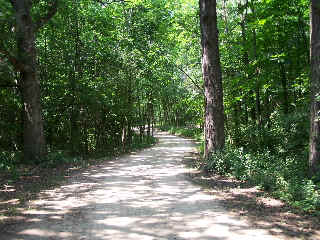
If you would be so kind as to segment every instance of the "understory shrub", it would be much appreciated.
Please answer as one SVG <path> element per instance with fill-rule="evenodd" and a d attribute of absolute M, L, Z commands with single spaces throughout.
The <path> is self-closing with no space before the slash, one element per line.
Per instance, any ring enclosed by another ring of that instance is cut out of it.
<path fill-rule="evenodd" d="M 34 161 L 28 162 L 28 165 L 32 165 L 39 166 L 45 168 L 56 168 L 60 166 L 68 165 L 85 167 L 91 164 L 89 161 L 101 158 L 111 157 L 123 152 L 131 152 L 129 151 L 145 148 L 152 145 L 152 144 L 156 143 L 156 139 L 152 136 L 143 135 L 143 138 L 134 132 L 132 136 L 132 141 L 127 145 L 124 150 L 121 145 L 112 152 L 106 147 L 107 150 L 102 152 L 96 152 L 86 155 L 76 154 L 71 154 L 70 151 L 64 149 L 58 150 L 57 149 L 49 151 L 47 155 L 40 161 Z M 22 164 L 22 152 L 14 151 L 2 151 L 0 154 L 0 170 L 11 174 L 16 179 L 17 169 L 24 164 Z"/>
<path fill-rule="evenodd" d="M 174 134 L 180 135 L 184 137 L 189 137 L 198 140 L 202 140 L 203 129 L 191 126 L 187 127 L 178 127 L 166 126 L 162 126 L 161 125 L 160 130 L 164 131 L 168 131 L 169 133 Z"/>
<path fill-rule="evenodd" d="M 300 153 L 307 150 L 309 138 L 309 109 L 305 107 L 298 111 L 286 115 L 275 112 L 271 114 L 269 124 L 263 124 L 259 127 L 255 124 L 240 124 L 236 126 L 232 126 L 228 131 L 229 139 L 230 137 L 229 143 L 233 146 L 241 147 L 250 152 L 263 152 L 267 150 L 277 155 L 282 154 L 284 155 Z"/>
<path fill-rule="evenodd" d="M 130 146 L 129 150 L 132 150 L 144 148 L 156 143 L 156 138 L 152 137 L 154 136 L 149 136 L 145 135 L 141 138 L 138 134 L 133 134 L 131 146 Z"/>
<path fill-rule="evenodd" d="M 14 170 L 16 166 L 20 161 L 21 157 L 21 153 L 19 152 L 15 152 L 4 151 L 0 152 L 0 170 L 5 170 L 11 172 L 9 171 L 14 171 Z"/>
<path fill-rule="evenodd" d="M 287 156 L 284 158 L 280 155 L 273 154 L 269 151 L 265 151 L 260 153 L 256 153 L 244 152 L 244 150 L 240 148 L 235 148 L 227 145 L 224 151 L 217 152 L 211 156 L 211 158 L 204 163 L 206 170 L 223 175 L 231 175 L 240 180 L 244 180 L 249 181 L 256 185 L 260 186 L 264 190 L 271 192 L 275 196 L 307 211 L 313 211 L 320 210 L 320 200 L 319 189 L 320 185 L 317 186 L 315 181 L 308 179 L 307 174 L 307 164 L 301 157 L 304 155 L 296 156 Z"/>
<path fill-rule="evenodd" d="M 60 166 L 67 164 L 78 164 L 83 162 L 83 158 L 78 156 L 71 156 L 66 153 L 66 152 L 59 150 L 57 151 L 49 152 L 45 159 L 39 164 L 44 167 L 48 167 L 52 168 Z"/>
<path fill-rule="evenodd" d="M 152 136 L 143 135 L 141 138 L 137 133 L 133 133 L 132 137 L 132 141 L 127 145 L 125 149 L 121 146 L 112 152 L 108 151 L 104 152 L 100 152 L 93 155 L 83 156 L 73 156 L 69 154 L 65 151 L 59 150 L 50 152 L 47 156 L 42 162 L 41 165 L 45 167 L 56 167 L 65 164 L 72 164 L 84 166 L 88 165 L 91 159 L 89 158 L 110 157 L 119 153 L 123 152 L 127 152 L 133 150 L 141 149 L 150 146 L 156 142 L 156 139 Z"/>

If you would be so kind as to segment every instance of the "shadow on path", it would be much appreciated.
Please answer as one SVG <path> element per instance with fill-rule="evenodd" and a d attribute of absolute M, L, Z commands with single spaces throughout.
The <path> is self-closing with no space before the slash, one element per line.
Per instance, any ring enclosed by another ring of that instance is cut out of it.
<path fill-rule="evenodd" d="M 195 151 L 195 147 L 191 141 L 162 133 L 158 133 L 159 143 L 153 147 L 139 152 L 117 158 L 105 164 L 99 165 L 84 172 L 80 175 L 72 178 L 64 185 L 58 188 L 41 192 L 38 199 L 31 203 L 31 208 L 23 212 L 21 220 L 6 227 L 0 234 L 0 240 L 63 240 L 132 240 L 210 240 L 214 239 L 221 240 L 280 239 L 270 233 L 273 226 L 255 228 L 246 221 L 227 211 L 222 205 L 221 200 L 214 200 L 212 195 L 203 193 L 203 188 L 187 181 L 187 169 L 181 164 L 184 157 Z"/>

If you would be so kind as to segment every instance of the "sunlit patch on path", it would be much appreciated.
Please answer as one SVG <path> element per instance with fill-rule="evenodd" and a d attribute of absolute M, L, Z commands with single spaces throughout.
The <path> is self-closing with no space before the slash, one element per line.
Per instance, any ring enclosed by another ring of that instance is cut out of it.
<path fill-rule="evenodd" d="M 188 140 L 161 133 L 156 136 L 160 139 L 159 144 L 149 149 L 128 155 L 87 171 L 80 176 L 70 179 L 67 184 L 59 188 L 41 193 L 38 200 L 33 202 L 30 210 L 24 212 L 25 218 L 24 223 L 8 226 L 5 233 L 0 233 L 0 240 L 18 240 L 22 239 L 31 240 L 43 239 L 48 240 L 135 240 L 222 240 L 279 239 L 269 234 L 267 230 L 251 228 L 245 221 L 230 214 L 219 205 L 210 195 L 203 193 L 201 188 L 190 183 L 185 176 L 187 169 L 181 164 L 182 158 L 195 150 L 194 145 Z"/>

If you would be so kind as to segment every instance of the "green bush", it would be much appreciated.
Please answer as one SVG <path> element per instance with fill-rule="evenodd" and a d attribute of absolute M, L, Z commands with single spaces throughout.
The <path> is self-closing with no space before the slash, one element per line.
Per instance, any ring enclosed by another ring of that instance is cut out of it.
<path fill-rule="evenodd" d="M 262 124 L 259 128 L 254 122 L 233 126 L 228 129 L 229 141 L 233 146 L 242 147 L 247 151 L 252 152 L 263 152 L 268 150 L 274 154 L 280 154 L 284 155 L 291 154 L 298 154 L 305 151 L 308 145 L 309 135 L 309 108 L 305 107 L 303 107 L 294 112 L 285 115 L 278 112 L 273 112 L 270 117 L 270 120 L 268 124 Z"/>
<path fill-rule="evenodd" d="M 202 140 L 202 137 L 203 131 L 201 128 L 185 127 L 176 127 L 164 126 L 159 128 L 161 129 L 159 130 L 166 131 L 167 131 L 172 134 L 176 134 L 184 137 L 193 138 L 197 140 Z"/>
<path fill-rule="evenodd" d="M 20 162 L 21 158 L 21 154 L 20 152 L 16 152 L 2 151 L 4 152 L 0 152 L 0 169 L 8 171 L 13 171 L 18 163 Z"/>
<path fill-rule="evenodd" d="M 151 146 L 151 145 L 156 143 L 156 138 L 152 137 L 154 136 L 150 136 L 144 135 L 141 139 L 140 135 L 134 133 L 132 138 L 132 142 L 130 146 L 129 145 L 130 149 L 128 150 L 132 150 L 144 148 Z"/>
<path fill-rule="evenodd" d="M 224 175 L 231 175 L 241 180 L 247 180 L 267 191 L 271 192 L 275 196 L 283 200 L 287 201 L 291 204 L 307 211 L 319 210 L 320 206 L 319 187 L 316 186 L 315 182 L 307 178 L 306 171 L 308 165 L 298 157 L 289 156 L 284 158 L 280 155 L 275 155 L 269 151 L 265 151 L 261 153 L 245 153 L 243 149 L 226 146 L 225 150 L 212 155 L 210 159 L 204 162 L 204 167 L 207 171 L 217 173 Z"/>
<path fill-rule="evenodd" d="M 52 151 L 54 152 L 49 152 L 45 159 L 42 162 L 41 160 L 41 164 L 43 167 L 47 167 L 54 168 L 62 165 L 69 164 L 73 164 L 80 163 L 84 160 L 82 158 L 78 157 L 74 157 L 70 156 L 66 153 L 63 151 Z"/>

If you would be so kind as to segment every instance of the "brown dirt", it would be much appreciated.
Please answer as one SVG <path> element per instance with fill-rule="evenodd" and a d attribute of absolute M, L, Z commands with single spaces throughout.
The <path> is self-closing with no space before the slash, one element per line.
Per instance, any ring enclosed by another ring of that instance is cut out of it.
<path fill-rule="evenodd" d="M 163 133 L 158 135 L 160 142 L 152 148 L 99 163 L 87 168 L 71 168 L 67 166 L 57 169 L 24 169 L 25 173 L 14 182 L 8 182 L 5 175 L 0 176 L 0 240 L 104 240 L 108 239 L 125 240 L 135 239 L 158 240 L 193 240 L 288 239 L 320 239 L 319 226 L 319 219 L 300 213 L 277 200 L 270 198 L 257 188 L 233 179 L 209 175 L 195 169 L 185 168 L 181 163 L 192 164 L 196 162 L 195 146 L 191 141 Z"/>
<path fill-rule="evenodd" d="M 223 207 L 237 215 L 247 219 L 252 225 L 258 228 L 268 228 L 272 234 L 281 236 L 285 239 L 308 239 L 313 240 L 320 239 L 320 220 L 318 216 L 310 215 L 279 200 L 272 197 L 266 192 L 261 190 L 256 186 L 254 186 L 249 183 L 237 180 L 233 178 L 219 175 L 200 170 L 195 166 L 198 166 L 199 156 L 195 152 L 191 158 L 185 158 L 184 162 L 188 167 L 192 168 L 188 175 L 190 181 L 200 185 L 218 201 Z"/>

